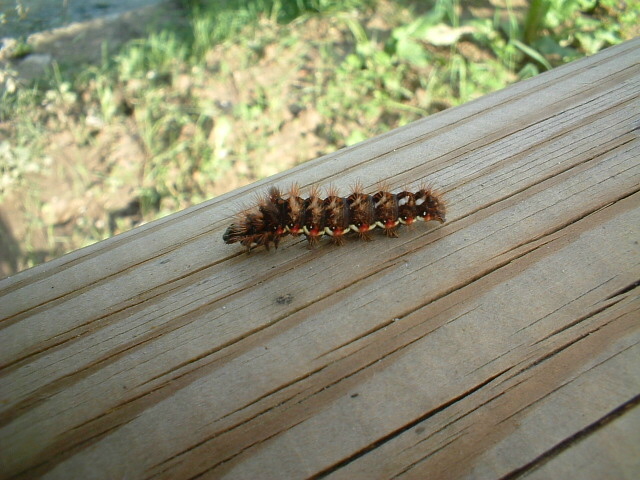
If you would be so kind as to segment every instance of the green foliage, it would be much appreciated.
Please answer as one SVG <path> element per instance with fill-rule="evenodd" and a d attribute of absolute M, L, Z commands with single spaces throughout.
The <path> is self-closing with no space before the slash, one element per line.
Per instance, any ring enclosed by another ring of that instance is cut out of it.
<path fill-rule="evenodd" d="M 33 47 L 27 43 L 23 39 L 19 39 L 12 47 L 10 57 L 14 60 L 22 58 L 32 53 L 33 53 Z"/>
<path fill-rule="evenodd" d="M 633 36 L 630 32 L 637 27 L 640 4 L 637 0 L 622 2 L 615 0 L 533 0 L 525 24 L 525 34 L 522 39 L 525 44 L 555 65 L 573 60 L 585 55 L 591 55 L 607 47 L 621 42 Z M 534 58 L 529 52 L 525 52 L 540 63 L 539 58 Z"/>
<path fill-rule="evenodd" d="M 8 141 L 4 141 L 0 143 L 0 202 L 4 199 L 5 195 L 11 190 L 24 183 L 28 175 L 34 173 L 39 173 L 43 167 L 31 157 L 31 151 L 27 147 L 13 145 Z"/>
<path fill-rule="evenodd" d="M 408 0 L 391 4 L 383 0 L 182 0 L 188 14 L 185 23 L 129 43 L 117 55 L 109 56 L 105 45 L 102 65 L 87 68 L 78 75 L 54 65 L 50 77 L 29 88 L 17 83 L 11 73 L 2 73 L 5 87 L 0 92 L 0 122 L 10 122 L 12 136 L 0 143 L 0 200 L 10 191 L 25 187 L 30 175 L 46 173 L 45 145 L 51 132 L 70 131 L 78 144 L 90 143 L 107 126 L 128 132 L 138 140 L 145 159 L 139 175 L 113 169 L 104 180 L 104 188 L 134 183 L 137 189 L 136 199 L 142 218 L 148 220 L 209 198 L 212 186 L 230 172 L 253 179 L 275 169 L 263 159 L 279 147 L 269 143 L 293 114 L 287 112 L 292 103 L 295 111 L 315 110 L 321 119 L 312 133 L 324 139 L 324 152 L 351 145 L 450 106 L 459 104 L 637 35 L 639 1 L 595 0 L 531 0 L 525 12 L 511 9 L 509 0 L 489 18 L 473 18 L 466 10 L 466 1 L 436 0 L 431 9 L 418 13 L 425 3 Z M 244 78 L 234 101 L 221 106 L 211 91 L 244 70 L 258 69 L 269 50 L 288 52 L 298 49 L 304 58 L 289 68 L 307 74 L 271 82 L 267 88 Z M 120 217 L 103 224 L 86 219 L 77 220 L 76 232 L 67 239 L 54 232 L 54 227 L 35 215 L 31 225 L 46 232 L 50 250 L 59 252 L 61 243 L 76 248 L 131 226 Z M 304 35 L 307 21 L 325 19 L 334 36 L 329 39 Z M 40 260 L 27 232 L 24 265 L 31 265 Z M 369 24 L 377 5 L 396 13 L 377 18 L 378 26 Z M 91 174 L 77 167 L 77 189 L 81 191 Z M 228 59 L 219 52 L 236 51 L 236 58 Z M 46 209 L 34 199 L 32 212 Z M 293 97 L 281 98 L 280 89 Z M 314 57 L 310 66 L 306 57 Z"/>

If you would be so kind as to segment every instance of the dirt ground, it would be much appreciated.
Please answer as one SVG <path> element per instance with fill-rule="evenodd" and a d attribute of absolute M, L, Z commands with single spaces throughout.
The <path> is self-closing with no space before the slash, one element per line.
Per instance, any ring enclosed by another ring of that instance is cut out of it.
<path fill-rule="evenodd" d="M 149 155 L 137 132 L 132 118 L 121 123 L 105 125 L 98 118 L 87 115 L 84 124 L 79 124 L 73 113 L 50 106 L 57 125 L 69 125 L 65 130 L 47 133 L 42 169 L 30 175 L 22 188 L 12 188 L 0 206 L 0 278 L 46 261 L 83 246 L 82 234 L 94 241 L 128 230 L 144 221 L 139 196 L 139 189 Z M 212 197 L 336 149 L 321 132 L 326 122 L 314 107 L 296 105 L 294 92 L 313 81 L 316 58 L 305 55 L 295 44 L 285 52 L 274 45 L 267 45 L 257 63 L 251 66 L 233 65 L 234 59 L 243 57 L 228 46 L 213 49 L 207 57 L 207 65 L 213 69 L 222 58 L 232 66 L 233 74 L 226 79 L 198 83 L 187 73 L 173 82 L 178 88 L 202 96 L 210 95 L 217 105 L 233 105 L 244 101 L 258 89 L 280 92 L 282 108 L 275 116 L 278 127 L 266 141 L 270 147 L 264 157 L 247 162 L 237 162 L 206 191 L 206 197 Z M 102 56 L 101 46 L 105 40 L 113 51 L 125 41 L 142 36 L 152 22 L 160 27 L 169 19 L 172 23 L 186 21 L 175 15 L 176 9 L 163 7 L 150 7 L 115 18 L 97 20 L 31 36 L 29 43 L 34 47 L 32 54 L 10 65 L 25 78 L 37 78 L 43 69 L 38 63 L 48 64 L 52 61 L 81 64 L 99 62 Z M 333 28 L 330 21 L 312 19 L 306 29 L 309 39 L 333 37 L 336 44 L 345 43 L 344 32 Z M 168 213 L 188 205 L 173 203 L 170 198 L 163 201 L 160 213 Z M 11 125 L 0 123 L 0 144 L 12 134 Z M 232 132 L 241 130 L 243 125 L 232 125 Z"/>
<path fill-rule="evenodd" d="M 135 187 L 130 185 L 103 191 L 96 179 L 107 178 L 114 168 L 127 169 L 135 172 L 144 161 L 144 154 L 135 138 L 120 126 L 88 125 L 89 135 L 95 137 L 83 144 L 78 144 L 76 135 L 71 131 L 78 128 L 67 111 L 51 112 L 69 123 L 69 130 L 53 132 L 47 136 L 44 154 L 36 173 L 30 174 L 21 187 L 11 189 L 0 205 L 0 278 L 66 253 L 70 245 L 75 246 L 74 231 L 77 224 L 94 224 L 98 229 L 106 222 L 113 221 L 114 215 L 135 213 L 130 204 L 135 204 Z M 127 41 L 146 35 L 149 27 L 158 28 L 187 20 L 175 14 L 179 11 L 176 4 L 170 0 L 117 15 L 113 15 L 30 35 L 27 41 L 32 53 L 16 60 L 12 58 L 13 40 L 5 39 L 0 55 L 0 72 L 10 73 L 21 89 L 32 80 L 37 80 L 56 62 L 68 68 L 101 62 L 104 44 L 113 53 Z M 10 121 L 0 125 L 0 144 L 14 133 Z M 140 219 L 139 210 L 129 223 L 134 226 Z"/>

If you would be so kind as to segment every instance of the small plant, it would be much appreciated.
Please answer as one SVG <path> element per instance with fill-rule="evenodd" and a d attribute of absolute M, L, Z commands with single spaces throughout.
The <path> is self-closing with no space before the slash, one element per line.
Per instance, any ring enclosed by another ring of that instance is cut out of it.
<path fill-rule="evenodd" d="M 25 181 L 29 174 L 38 173 L 42 171 L 42 166 L 31 158 L 29 147 L 14 145 L 8 141 L 2 141 L 0 144 L 0 201 L 1 203 L 10 190 L 11 191 L 22 185 Z"/>

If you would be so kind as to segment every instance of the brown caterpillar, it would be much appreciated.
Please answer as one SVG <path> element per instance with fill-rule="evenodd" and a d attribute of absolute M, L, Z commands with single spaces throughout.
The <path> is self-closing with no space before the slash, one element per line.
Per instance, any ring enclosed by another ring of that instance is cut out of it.
<path fill-rule="evenodd" d="M 281 239 L 288 235 L 296 236 L 304 234 L 311 246 L 315 246 L 323 235 L 328 235 L 336 245 L 343 245 L 346 233 L 353 232 L 360 238 L 367 241 L 371 240 L 371 231 L 378 227 L 389 237 L 397 237 L 397 228 L 401 225 L 410 225 L 417 220 L 429 221 L 435 220 L 441 223 L 445 221 L 446 206 L 440 194 L 425 186 L 420 187 L 417 192 L 402 191 L 396 194 L 388 192 L 385 187 L 373 195 L 365 194 L 361 186 L 357 184 L 350 195 L 346 197 L 340 197 L 334 188 L 329 188 L 326 198 L 322 199 L 317 188 L 313 187 L 308 198 L 300 197 L 299 189 L 295 184 L 287 194 L 283 195 L 277 187 L 271 187 L 266 195 L 259 200 L 257 207 L 245 210 L 238 215 L 237 221 L 227 228 L 223 236 L 224 241 L 228 244 L 239 242 L 250 252 L 253 247 L 265 246 L 268 251 L 271 243 L 277 248 Z"/>

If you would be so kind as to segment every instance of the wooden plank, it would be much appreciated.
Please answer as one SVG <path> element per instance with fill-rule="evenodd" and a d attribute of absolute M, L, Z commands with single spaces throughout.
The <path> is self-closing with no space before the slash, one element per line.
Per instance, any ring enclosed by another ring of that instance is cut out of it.
<path fill-rule="evenodd" d="M 640 141 L 640 43 L 637 39 L 307 164 L 22 273 L 0 282 L 0 476 L 63 478 L 430 478 L 561 477 L 570 470 L 583 478 L 601 478 L 603 472 L 629 479 L 639 470 L 640 336 Z M 240 248 L 223 244 L 221 236 L 237 209 L 268 185 L 332 183 L 344 191 L 358 179 L 370 190 L 382 178 L 397 189 L 426 179 L 443 191 L 449 205 L 447 224 L 402 230 L 400 238 L 307 249 L 300 240 L 286 240 L 277 251 L 245 255 Z"/>

